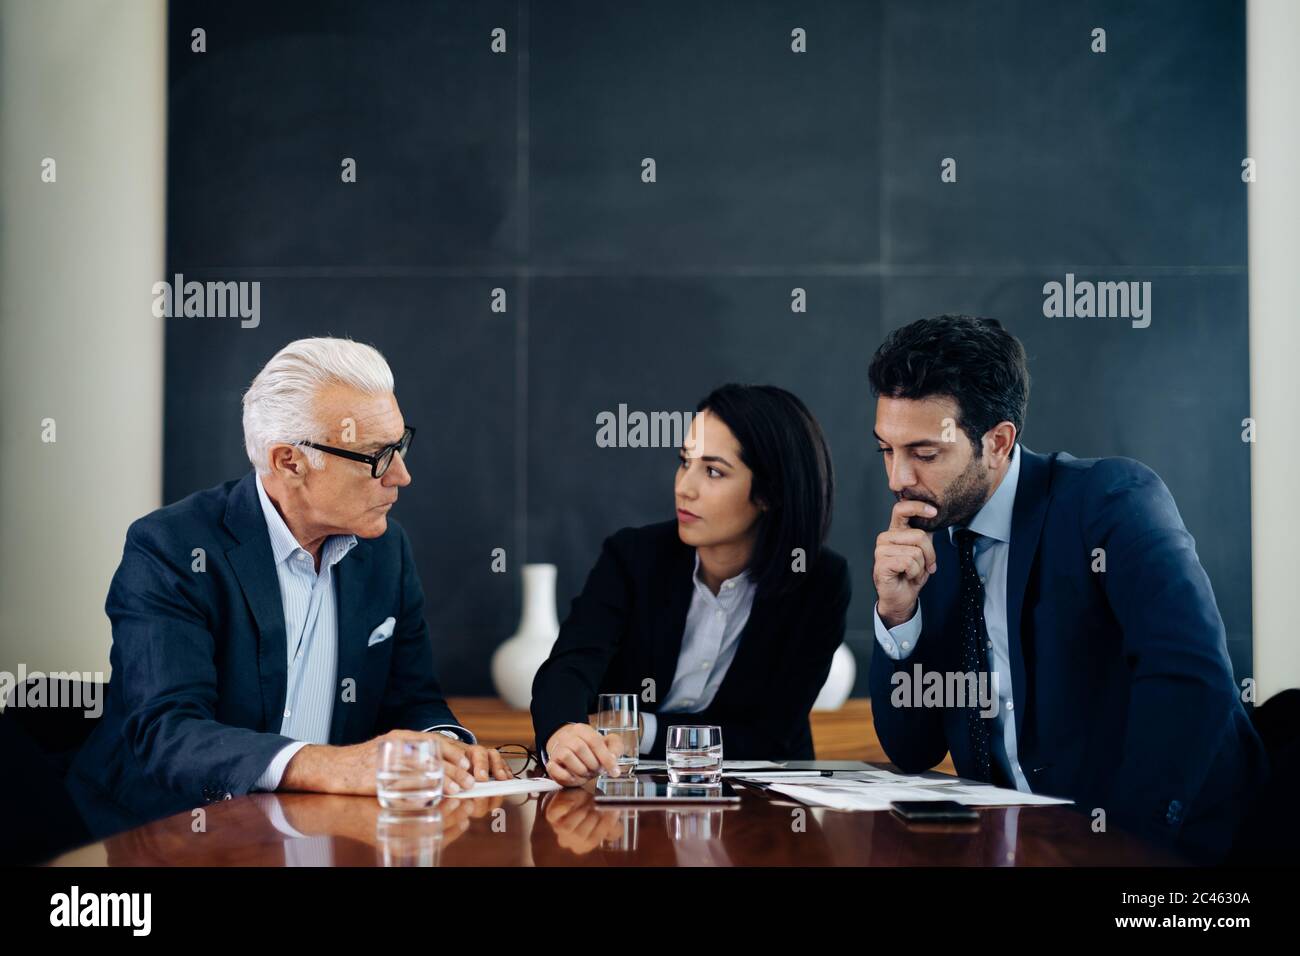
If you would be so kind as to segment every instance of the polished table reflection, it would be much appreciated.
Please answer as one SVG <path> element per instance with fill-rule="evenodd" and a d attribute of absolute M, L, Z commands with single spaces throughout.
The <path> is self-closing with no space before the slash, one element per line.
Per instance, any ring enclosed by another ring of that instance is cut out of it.
<path fill-rule="evenodd" d="M 1116 829 L 1094 833 L 1092 818 L 1076 808 L 1060 806 L 980 808 L 978 822 L 964 825 L 909 825 L 888 812 L 850 812 L 808 807 L 775 794 L 737 786 L 738 806 L 597 804 L 591 781 L 583 788 L 482 798 L 445 798 L 428 814 L 393 814 L 380 808 L 375 797 L 258 793 L 189 811 L 130 830 L 56 858 L 53 865 L 92 866 L 886 866 L 1179 865 L 1180 858 Z"/>

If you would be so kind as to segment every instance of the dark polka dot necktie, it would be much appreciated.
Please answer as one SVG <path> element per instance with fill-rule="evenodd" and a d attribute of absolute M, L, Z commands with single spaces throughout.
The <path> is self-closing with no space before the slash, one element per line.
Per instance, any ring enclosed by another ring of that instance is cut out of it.
<path fill-rule="evenodd" d="M 988 670 L 986 651 L 989 643 L 984 615 L 984 588 L 974 562 L 974 542 L 978 534 L 967 529 L 954 531 L 954 539 L 958 548 L 960 578 L 958 619 L 961 630 L 961 667 L 965 673 L 975 675 L 978 682 Z M 966 713 L 974 771 L 970 776 L 985 782 L 993 781 L 991 761 L 990 721 L 982 716 L 977 695 L 975 700 L 967 700 Z M 985 686 L 992 687 L 988 677 L 984 676 Z"/>

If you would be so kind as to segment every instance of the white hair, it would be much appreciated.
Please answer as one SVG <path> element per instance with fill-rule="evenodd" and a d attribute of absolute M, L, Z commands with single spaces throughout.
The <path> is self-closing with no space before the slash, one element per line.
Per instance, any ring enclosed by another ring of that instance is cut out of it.
<path fill-rule="evenodd" d="M 278 443 L 298 444 L 303 441 L 325 441 L 327 430 L 316 414 L 315 399 L 320 388 L 334 383 L 350 386 L 368 395 L 390 394 L 394 389 L 393 374 L 382 354 L 372 346 L 340 338 L 318 337 L 295 340 L 276 353 L 257 375 L 243 396 L 243 428 L 247 454 L 255 469 L 263 475 L 269 472 L 268 456 L 271 446 Z M 311 467 L 317 469 L 324 468 L 324 454 L 304 446 L 303 451 Z"/>

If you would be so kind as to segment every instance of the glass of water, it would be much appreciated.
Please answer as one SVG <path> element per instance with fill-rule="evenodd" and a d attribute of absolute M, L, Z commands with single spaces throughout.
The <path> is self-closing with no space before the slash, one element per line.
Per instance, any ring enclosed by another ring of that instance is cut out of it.
<path fill-rule="evenodd" d="M 382 809 L 398 812 L 412 812 L 425 811 L 437 804 L 443 796 L 444 777 L 439 745 L 436 737 L 431 735 L 419 739 L 382 741 L 377 772 L 377 796 Z"/>
<path fill-rule="evenodd" d="M 636 694 L 601 694 L 598 698 L 595 728 L 599 734 L 611 740 L 619 754 L 617 762 L 622 773 L 634 773 L 638 763 L 640 732 L 637 699 Z"/>
<path fill-rule="evenodd" d="M 442 847 L 442 820 L 438 808 L 424 812 L 403 812 L 381 811 L 376 822 L 376 854 L 379 864 L 386 867 L 425 867 L 438 866 Z"/>
<path fill-rule="evenodd" d="M 713 785 L 720 784 L 723 765 L 723 748 L 721 727 L 714 725 L 678 725 L 669 727 L 666 745 L 666 762 L 670 781 L 675 784 L 696 784 Z"/>

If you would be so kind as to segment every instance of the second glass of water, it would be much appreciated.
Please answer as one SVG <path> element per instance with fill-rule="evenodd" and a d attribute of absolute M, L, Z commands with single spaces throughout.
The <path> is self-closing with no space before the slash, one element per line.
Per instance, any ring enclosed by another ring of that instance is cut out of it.
<path fill-rule="evenodd" d="M 626 775 L 635 772 L 638 762 L 640 733 L 637 694 L 601 694 L 598 698 L 595 729 L 600 734 L 615 743 L 615 748 L 619 755 L 617 761 L 621 772 Z"/>
<path fill-rule="evenodd" d="M 714 725 L 677 725 L 669 727 L 666 745 L 666 759 L 667 769 L 671 782 L 677 784 L 700 784 L 711 785 L 720 784 L 723 766 L 723 748 L 721 727 Z"/>

